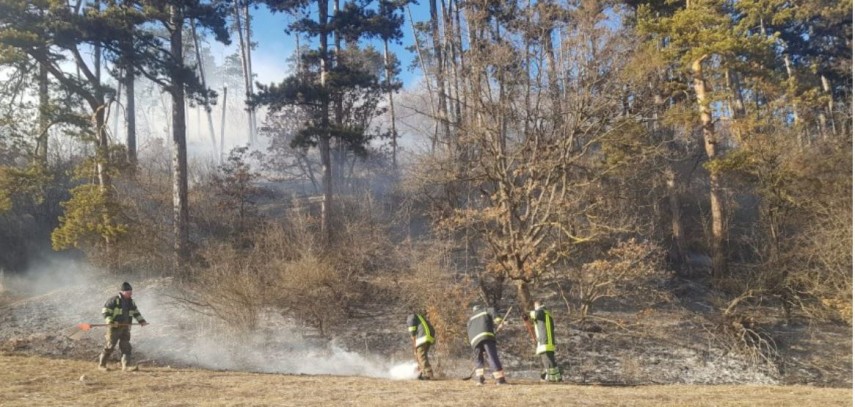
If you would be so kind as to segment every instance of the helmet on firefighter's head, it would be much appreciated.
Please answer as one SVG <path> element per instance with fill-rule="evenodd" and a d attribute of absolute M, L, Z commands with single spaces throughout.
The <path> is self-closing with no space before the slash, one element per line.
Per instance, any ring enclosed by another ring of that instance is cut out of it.
<path fill-rule="evenodd" d="M 121 286 L 120 291 L 132 291 L 132 289 L 131 285 L 127 282 L 123 282 Z"/>

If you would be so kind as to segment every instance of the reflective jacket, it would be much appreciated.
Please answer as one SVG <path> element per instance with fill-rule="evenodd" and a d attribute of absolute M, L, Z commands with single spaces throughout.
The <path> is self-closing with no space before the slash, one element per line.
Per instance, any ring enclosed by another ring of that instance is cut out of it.
<path fill-rule="evenodd" d="M 407 318 L 407 324 L 410 335 L 415 339 L 415 346 L 420 346 L 424 344 L 433 344 L 435 341 L 435 330 L 425 317 L 419 314 L 410 314 Z"/>
<path fill-rule="evenodd" d="M 467 328 L 470 344 L 474 349 L 482 342 L 486 340 L 495 340 L 495 333 L 494 328 L 496 321 L 500 321 L 501 317 L 496 317 L 496 312 L 493 308 L 477 309 L 469 319 Z"/>
<path fill-rule="evenodd" d="M 102 310 L 102 314 L 107 324 L 118 323 L 128 324 L 132 323 L 132 318 L 135 318 L 140 324 L 146 321 L 139 312 L 133 299 L 125 299 L 120 294 L 107 300 Z"/>
<path fill-rule="evenodd" d="M 532 311 L 531 310 L 529 315 L 534 324 L 537 342 L 536 354 L 540 354 L 546 352 L 555 352 L 554 331 L 554 322 L 550 312 L 543 308 L 540 308 Z"/>

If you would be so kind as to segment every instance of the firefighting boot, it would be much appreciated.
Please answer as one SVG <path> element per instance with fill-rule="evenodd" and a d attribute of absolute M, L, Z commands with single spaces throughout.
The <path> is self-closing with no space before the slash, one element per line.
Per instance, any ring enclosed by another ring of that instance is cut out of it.
<path fill-rule="evenodd" d="M 109 357 L 109 354 L 105 352 L 102 352 L 99 357 L 99 362 L 98 369 L 102 371 L 108 371 L 108 368 L 106 364 Z"/>
<path fill-rule="evenodd" d="M 504 376 L 504 374 L 502 370 L 498 370 L 500 371 L 493 372 L 493 375 L 497 385 L 504 385 L 508 384 Z"/>
<path fill-rule="evenodd" d="M 131 359 L 129 354 L 123 354 L 121 360 L 121 362 L 122 370 L 127 372 L 130 371 L 137 371 L 138 367 L 135 365 L 131 364 Z"/>
<path fill-rule="evenodd" d="M 479 386 L 484 385 L 485 381 L 484 374 L 484 369 L 476 369 L 475 372 L 476 380 L 475 384 Z"/>
<path fill-rule="evenodd" d="M 560 382 L 562 381 L 562 377 L 560 369 L 557 367 L 553 367 L 555 368 L 551 368 L 547 369 L 547 373 L 546 376 L 548 381 L 551 382 Z"/>

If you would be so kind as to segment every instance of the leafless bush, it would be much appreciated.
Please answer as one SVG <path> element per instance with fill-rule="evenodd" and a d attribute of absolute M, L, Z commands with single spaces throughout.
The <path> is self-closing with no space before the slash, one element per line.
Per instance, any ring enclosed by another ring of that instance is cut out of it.
<path fill-rule="evenodd" d="M 191 287 L 191 293 L 184 300 L 195 304 L 197 310 L 218 317 L 237 330 L 248 330 L 256 327 L 263 308 L 267 305 L 272 291 L 269 278 L 250 257 L 236 250 L 229 244 L 221 244 L 207 248 L 203 253 L 209 266 L 197 271 Z"/>
<path fill-rule="evenodd" d="M 382 205 L 374 200 L 373 196 L 369 192 L 358 196 L 348 197 L 342 197 L 338 200 L 335 221 L 333 228 L 333 243 L 334 249 L 328 251 L 327 257 L 338 273 L 342 274 L 346 278 L 353 278 L 374 272 L 399 266 L 393 242 L 390 240 L 388 218 L 384 216 Z"/>
<path fill-rule="evenodd" d="M 577 310 L 583 319 L 587 316 L 595 302 L 600 299 L 622 295 L 648 295 L 653 287 L 650 283 L 652 278 L 663 273 L 662 259 L 664 258 L 661 248 L 655 243 L 648 241 L 639 242 L 633 239 L 619 243 L 607 252 L 607 258 L 587 263 L 583 265 L 578 275 L 573 276 L 573 285 L 576 289 L 580 304 Z"/>
<path fill-rule="evenodd" d="M 763 365 L 774 368 L 778 366 L 781 360 L 777 344 L 772 335 L 761 327 L 754 318 L 745 313 L 722 315 L 716 323 L 715 328 L 723 348 L 732 353 L 744 356 L 748 361 L 755 365 Z"/>
<path fill-rule="evenodd" d="M 350 285 L 347 280 L 342 278 L 331 265 L 311 253 L 307 253 L 296 260 L 279 262 L 270 264 L 279 270 L 277 281 L 274 286 L 277 292 L 278 303 L 290 314 L 302 321 L 316 327 L 322 336 L 329 334 L 329 328 L 346 317 L 351 295 Z"/>

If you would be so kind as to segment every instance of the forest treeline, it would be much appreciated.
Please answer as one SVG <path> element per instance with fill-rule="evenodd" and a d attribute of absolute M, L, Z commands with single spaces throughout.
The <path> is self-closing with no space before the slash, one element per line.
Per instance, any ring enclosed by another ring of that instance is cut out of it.
<path fill-rule="evenodd" d="M 42 250 L 72 251 L 111 271 L 174 276 L 180 281 L 209 288 L 190 300 L 219 316 L 252 326 L 261 307 L 276 305 L 324 330 L 330 323 L 383 296 L 428 309 L 440 329 L 454 329 L 470 300 L 499 301 L 508 286 L 522 309 L 531 309 L 532 292 L 554 291 L 582 318 L 602 298 L 620 295 L 645 296 L 665 276 L 696 280 L 724 295 L 719 313 L 736 321 L 744 308 L 763 303 L 780 307 L 782 320 L 796 317 L 851 322 L 852 297 L 852 2 L 811 0 L 560 1 L 426 0 L 424 21 L 414 21 L 409 0 L 354 1 L 350 0 L 5 0 L 0 3 L 0 115 L 0 269 L 21 270 Z M 282 55 L 284 81 L 271 84 L 256 83 L 251 70 L 253 43 L 263 41 L 295 42 L 295 55 Z M 279 12 L 287 23 L 281 38 L 253 38 L 251 9 Z M 413 32 L 411 67 L 423 76 L 402 93 L 401 62 L 389 46 L 402 42 L 404 30 Z M 210 140 L 206 155 L 187 153 L 188 109 L 197 109 L 197 133 Z M 240 52 L 219 64 L 210 55 L 211 42 L 238 43 Z M 225 152 L 225 138 L 243 137 L 244 146 Z M 136 142 L 141 117 L 148 143 Z M 241 100 L 223 111 L 226 93 Z"/>

